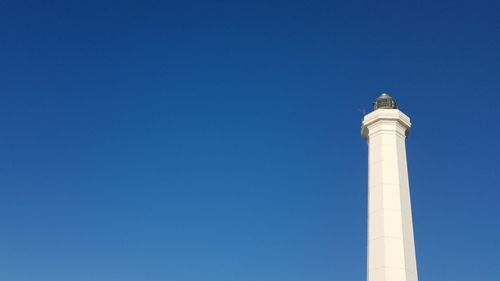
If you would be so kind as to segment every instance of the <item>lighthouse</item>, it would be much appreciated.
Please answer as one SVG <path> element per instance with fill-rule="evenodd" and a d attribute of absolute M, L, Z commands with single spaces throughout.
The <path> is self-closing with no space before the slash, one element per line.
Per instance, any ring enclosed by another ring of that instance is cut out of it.
<path fill-rule="evenodd" d="M 405 143 L 411 126 L 410 118 L 398 109 L 395 99 L 384 93 L 373 103 L 373 111 L 363 117 L 361 134 L 368 142 L 368 218 L 367 257 L 367 281 L 418 281 L 414 240 L 411 205 Z"/>

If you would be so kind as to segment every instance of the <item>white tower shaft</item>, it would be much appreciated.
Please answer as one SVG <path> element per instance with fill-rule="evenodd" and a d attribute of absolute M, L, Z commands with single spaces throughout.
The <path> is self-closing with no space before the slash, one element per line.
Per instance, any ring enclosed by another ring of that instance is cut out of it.
<path fill-rule="evenodd" d="M 397 109 L 380 108 L 366 115 L 363 121 L 362 134 L 367 140 L 369 148 L 369 165 L 368 188 L 369 192 L 368 207 L 368 262 L 367 269 L 368 281 L 418 281 L 412 221 L 405 141 L 407 133 L 411 125 L 409 117 Z"/>

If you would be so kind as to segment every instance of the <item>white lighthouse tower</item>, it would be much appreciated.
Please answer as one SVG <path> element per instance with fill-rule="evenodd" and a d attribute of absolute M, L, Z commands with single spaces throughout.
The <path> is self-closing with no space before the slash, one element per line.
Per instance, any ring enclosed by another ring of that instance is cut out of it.
<path fill-rule="evenodd" d="M 374 103 L 374 110 L 365 116 L 362 125 L 362 136 L 367 140 L 369 149 L 368 164 L 368 244 L 368 253 L 367 276 L 368 281 L 418 281 L 413 231 L 406 153 L 405 142 L 411 125 L 410 118 L 399 110 L 394 99 L 388 95 L 384 93 Z"/>

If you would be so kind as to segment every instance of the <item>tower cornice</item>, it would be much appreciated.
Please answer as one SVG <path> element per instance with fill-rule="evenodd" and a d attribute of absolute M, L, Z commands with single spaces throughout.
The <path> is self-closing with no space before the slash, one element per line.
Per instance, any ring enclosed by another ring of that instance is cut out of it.
<path fill-rule="evenodd" d="M 365 116 L 362 123 L 361 135 L 367 140 L 371 126 L 381 121 L 396 122 L 401 125 L 404 129 L 404 134 L 408 135 L 411 125 L 410 118 L 398 109 L 382 109 L 382 108 L 373 111 Z"/>

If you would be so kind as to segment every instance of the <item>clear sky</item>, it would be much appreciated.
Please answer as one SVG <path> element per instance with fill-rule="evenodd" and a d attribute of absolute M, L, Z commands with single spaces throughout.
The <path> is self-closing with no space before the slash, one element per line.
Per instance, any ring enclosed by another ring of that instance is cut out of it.
<path fill-rule="evenodd" d="M 0 1 L 0 281 L 325 281 L 366 280 L 367 145 L 360 135 L 360 121 L 374 99 L 384 90 L 396 98 L 401 109 L 412 118 L 413 126 L 407 145 L 419 274 L 424 281 L 500 281 L 500 179 L 499 117 L 500 91 L 500 5 L 498 1 L 418 1 L 414 3 L 366 1 L 26 1 Z"/>

